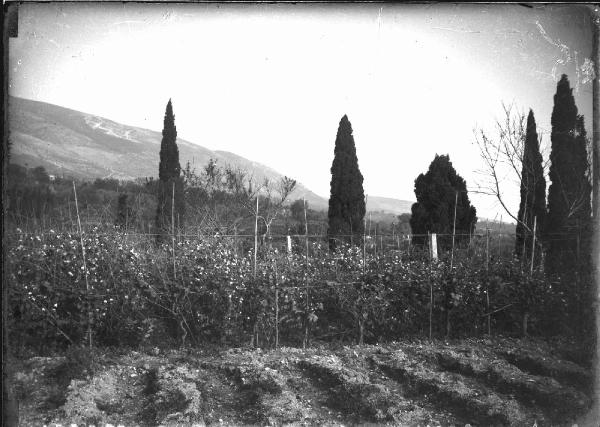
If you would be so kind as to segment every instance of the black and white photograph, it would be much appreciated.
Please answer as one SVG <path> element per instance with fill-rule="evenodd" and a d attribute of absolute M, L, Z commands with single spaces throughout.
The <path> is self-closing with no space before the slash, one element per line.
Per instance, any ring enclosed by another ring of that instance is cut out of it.
<path fill-rule="evenodd" d="M 594 4 L 490 3 L 175 2 L 9 1 L 4 3 L 2 228 L 3 426 L 76 427 L 241 426 L 600 427 L 600 191 L 600 6 Z"/>

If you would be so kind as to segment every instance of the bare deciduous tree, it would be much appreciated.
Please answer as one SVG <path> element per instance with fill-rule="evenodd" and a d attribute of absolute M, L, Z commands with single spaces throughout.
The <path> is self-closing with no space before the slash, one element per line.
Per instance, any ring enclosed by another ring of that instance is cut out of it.
<path fill-rule="evenodd" d="M 240 222 L 251 217 L 257 216 L 264 226 L 263 240 L 269 234 L 272 223 L 282 210 L 289 196 L 295 188 L 296 181 L 287 177 L 274 181 L 266 178 L 258 185 L 253 176 L 243 169 L 231 165 L 219 166 L 212 158 L 199 174 L 187 166 L 183 173 L 186 182 L 188 202 L 200 207 L 203 197 L 211 201 L 201 208 L 201 217 L 200 226 L 205 229 L 216 230 L 221 233 L 227 233 L 235 229 Z M 256 197 L 259 197 L 258 213 L 256 209 Z"/>
<path fill-rule="evenodd" d="M 262 237 L 263 240 L 269 236 L 271 226 L 274 220 L 282 210 L 285 203 L 290 195 L 296 187 L 296 181 L 285 176 L 274 183 L 265 177 L 265 179 L 258 193 L 263 193 L 262 206 L 259 202 L 259 213 L 258 218 L 264 222 L 265 230 Z M 253 206 L 253 210 L 255 210 L 257 206 Z"/>
<path fill-rule="evenodd" d="M 526 116 L 524 112 L 518 111 L 514 104 L 508 104 L 502 103 L 503 113 L 502 117 L 496 120 L 494 134 L 479 128 L 474 129 L 475 140 L 484 164 L 484 168 L 476 172 L 482 177 L 476 184 L 476 188 L 469 191 L 495 197 L 509 217 L 522 225 L 527 232 L 532 232 L 530 225 L 521 220 L 518 216 L 518 207 L 510 207 L 506 199 L 506 195 L 518 191 L 522 184 L 523 161 L 525 144 L 526 128 Z M 542 138 L 540 133 L 540 147 L 544 147 L 542 154 L 545 159 L 543 165 L 545 177 L 548 166 L 548 156 L 543 153 L 548 150 L 542 143 Z M 526 190 L 533 192 L 533 187 Z"/>

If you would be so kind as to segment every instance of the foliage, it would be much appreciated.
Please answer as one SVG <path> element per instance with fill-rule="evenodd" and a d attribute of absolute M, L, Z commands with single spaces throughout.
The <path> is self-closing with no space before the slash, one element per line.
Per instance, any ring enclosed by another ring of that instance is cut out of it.
<path fill-rule="evenodd" d="M 358 235 L 362 234 L 364 229 L 363 221 L 366 209 L 363 187 L 363 177 L 359 169 L 358 162 L 351 124 L 345 114 L 340 121 L 336 137 L 333 162 L 331 168 L 331 188 L 328 213 L 328 236 L 346 236 L 344 240 L 350 241 L 347 235 L 353 234 Z M 335 242 L 332 238 L 329 242 Z"/>
<path fill-rule="evenodd" d="M 456 209 L 456 232 L 458 241 L 465 240 L 464 235 L 470 235 L 473 231 L 477 220 L 476 211 L 469 201 L 465 180 L 457 174 L 451 163 L 448 155 L 436 155 L 426 174 L 420 174 L 415 181 L 415 194 L 418 201 L 412 205 L 410 223 L 413 234 L 418 235 L 414 237 L 415 242 L 420 243 L 424 241 L 423 235 L 428 233 L 453 234 L 454 217 Z M 443 248 L 450 248 L 451 242 L 447 239 L 442 239 L 439 244 Z"/>
<path fill-rule="evenodd" d="M 521 197 L 516 232 L 515 252 L 519 257 L 524 256 L 526 260 L 531 258 L 533 237 L 534 221 L 536 222 L 536 235 L 540 236 L 539 230 L 543 230 L 544 221 L 546 212 L 546 183 L 544 175 L 543 160 L 540 153 L 535 118 L 532 110 L 530 109 L 527 121 L 522 163 L 520 197 Z"/>

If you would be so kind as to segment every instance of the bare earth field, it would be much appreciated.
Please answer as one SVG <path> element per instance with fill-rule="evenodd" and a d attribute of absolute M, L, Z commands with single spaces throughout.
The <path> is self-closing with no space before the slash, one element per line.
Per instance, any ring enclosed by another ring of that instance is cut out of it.
<path fill-rule="evenodd" d="M 32 358 L 17 362 L 13 385 L 20 400 L 20 418 L 23 425 L 121 425 L 125 426 L 226 425 L 341 425 L 474 426 L 510 425 L 515 426 L 571 426 L 589 410 L 592 397 L 592 373 L 574 361 L 577 356 L 541 341 L 495 338 L 461 340 L 446 342 L 411 341 L 374 346 L 326 346 L 308 349 L 282 348 L 278 350 L 228 349 L 183 350 L 116 353 L 98 350 L 87 364 L 78 363 L 73 357 Z"/>

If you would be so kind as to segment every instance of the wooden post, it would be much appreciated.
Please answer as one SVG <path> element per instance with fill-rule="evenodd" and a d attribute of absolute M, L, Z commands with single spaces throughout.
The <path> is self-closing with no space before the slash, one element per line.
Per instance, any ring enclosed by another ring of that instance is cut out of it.
<path fill-rule="evenodd" d="M 486 228 L 486 271 L 489 271 L 489 241 L 490 235 L 489 230 L 490 229 Z"/>
<path fill-rule="evenodd" d="M 593 18 L 593 32 L 592 55 L 595 73 L 592 81 L 593 103 L 593 134 L 592 139 L 593 143 L 592 174 L 592 196 L 592 214 L 593 218 L 592 239 L 593 248 L 592 265 L 592 275 L 593 279 L 591 289 L 592 293 L 588 296 L 596 306 L 594 319 L 596 323 L 597 331 L 600 331 L 600 309 L 597 308 L 600 303 L 600 181 L 600 58 L 600 14 L 596 9 Z M 595 378 L 594 387 L 596 391 L 600 390 L 600 349 L 597 343 L 594 367 L 595 374 L 591 375 Z M 590 420 L 595 419 L 600 419 L 600 399 L 596 399 L 595 409 L 589 413 L 591 414 Z"/>
<path fill-rule="evenodd" d="M 275 329 L 276 327 L 275 334 L 276 332 L 275 339 L 275 348 L 277 349 L 279 346 L 279 305 L 278 300 L 279 294 L 278 277 L 277 262 L 274 258 L 275 281 Z"/>
<path fill-rule="evenodd" d="M 469 248 L 471 247 L 473 230 L 473 221 L 471 221 L 471 223 L 469 225 Z"/>
<path fill-rule="evenodd" d="M 486 300 L 487 314 L 488 312 L 487 319 L 487 325 L 488 335 L 491 335 L 491 316 L 490 309 L 489 286 L 489 273 L 486 279 Z M 490 229 L 486 228 L 486 272 L 490 273 L 489 272 L 489 230 Z"/>
<path fill-rule="evenodd" d="M 255 220 L 254 245 L 254 264 L 253 277 L 256 278 L 257 270 L 257 243 L 258 245 L 257 238 L 258 214 L 259 204 L 258 194 L 257 193 L 256 204 Z"/>
<path fill-rule="evenodd" d="M 377 223 L 375 226 L 374 243 L 374 256 L 376 260 L 377 258 Z"/>
<path fill-rule="evenodd" d="M 69 222 L 71 227 L 70 231 L 72 232 L 73 228 L 73 222 L 71 214 L 70 205 L 70 200 L 68 197 L 67 202 L 68 200 L 68 204 Z"/>
<path fill-rule="evenodd" d="M 86 292 L 88 299 L 88 339 L 89 349 L 92 350 L 92 315 L 90 297 L 90 290 L 85 254 L 85 248 L 83 240 L 81 223 L 80 220 L 75 182 L 73 180 L 73 185 L 75 202 L 77 218 L 78 229 L 80 237 L 80 241 L 82 249 L 82 255 L 86 288 Z"/>
<path fill-rule="evenodd" d="M 497 259 L 500 259 L 501 253 L 501 238 L 502 234 L 501 231 L 498 235 L 497 250 Z M 502 216 L 501 214 L 500 219 L 499 230 L 502 231 Z"/>
<path fill-rule="evenodd" d="M 237 230 L 237 224 L 234 224 L 234 253 L 237 259 L 238 255 L 239 257 L 238 251 L 239 247 L 238 243 Z"/>
<path fill-rule="evenodd" d="M 128 210 L 129 212 L 127 200 L 126 198 L 125 209 L 125 233 L 127 236 L 128 228 Z"/>
<path fill-rule="evenodd" d="M 432 322 L 433 300 L 433 280 L 430 276 L 429 282 L 430 288 L 430 299 L 429 322 L 429 340 L 433 339 L 432 338 Z M 431 266 L 432 256 L 432 247 L 431 234 L 428 230 L 427 235 L 427 237 L 429 257 L 429 261 L 430 261 L 429 265 Z"/>
<path fill-rule="evenodd" d="M 306 202 L 303 198 L 304 215 L 305 219 L 305 238 L 306 244 L 305 265 L 306 269 L 305 284 L 305 331 L 303 343 L 303 348 L 307 347 L 309 343 L 309 291 L 308 278 L 309 272 L 308 257 L 309 253 L 308 232 L 308 228 L 306 208 Z"/>
<path fill-rule="evenodd" d="M 366 266 L 366 216 L 364 217 L 363 244 L 363 275 L 365 274 Z M 368 197 L 366 194 L 365 199 L 365 206 L 367 205 Z"/>
<path fill-rule="evenodd" d="M 600 16 L 596 10 L 593 19 L 592 28 L 593 26 L 592 57 L 594 68 L 594 77 L 592 81 L 593 109 L 592 156 L 592 215 L 597 228 L 599 223 L 598 217 L 600 214 L 600 62 L 599 58 L 600 52 Z M 600 269 L 600 263 L 596 263 L 596 268 Z M 598 261 L 597 251 L 594 260 Z M 594 240 L 600 244 L 600 239 Z M 596 279 L 600 279 L 599 275 Z"/>
<path fill-rule="evenodd" d="M 432 253 L 431 238 L 429 230 L 427 233 L 427 242 L 429 258 L 430 262 L 431 262 L 432 257 Z"/>
<path fill-rule="evenodd" d="M 429 339 L 431 342 L 432 338 L 432 322 L 433 302 L 434 304 L 433 295 L 433 281 L 430 277 L 429 283 L 430 281 L 430 300 L 429 321 Z"/>
<path fill-rule="evenodd" d="M 437 233 L 431 233 L 430 236 L 430 241 L 431 255 L 432 259 L 437 261 L 438 259 L 437 239 Z"/>
<path fill-rule="evenodd" d="M 306 202 L 304 198 L 303 201 L 304 212 L 305 226 L 305 232 L 306 254 L 306 258 L 307 268 L 308 266 L 309 246 L 308 233 L 307 210 L 306 212 Z"/>
<path fill-rule="evenodd" d="M 172 206 L 171 217 L 172 245 L 173 270 L 174 278 L 175 280 L 176 278 L 176 270 L 175 249 L 175 228 L 174 213 L 174 209 L 175 203 L 174 205 L 175 191 L 175 181 L 173 181 L 172 194 Z"/>
<path fill-rule="evenodd" d="M 535 246 L 536 240 L 537 220 L 537 216 L 535 216 L 534 219 L 533 237 L 532 241 L 531 262 L 531 267 L 530 274 L 533 275 L 534 264 L 535 256 Z"/>
<path fill-rule="evenodd" d="M 523 238 L 523 246 L 521 256 L 521 266 L 523 267 L 525 262 L 526 254 L 526 239 L 524 235 Z M 525 203 L 522 219 L 522 220 L 525 224 L 527 217 L 527 204 Z M 518 239 L 519 236 L 517 234 L 516 238 Z"/>
<path fill-rule="evenodd" d="M 453 230 L 452 239 L 451 258 L 451 262 L 450 266 L 452 271 L 453 265 L 453 260 L 455 241 L 456 222 L 457 208 L 457 203 L 458 189 L 455 193 L 455 204 L 454 211 Z"/>

